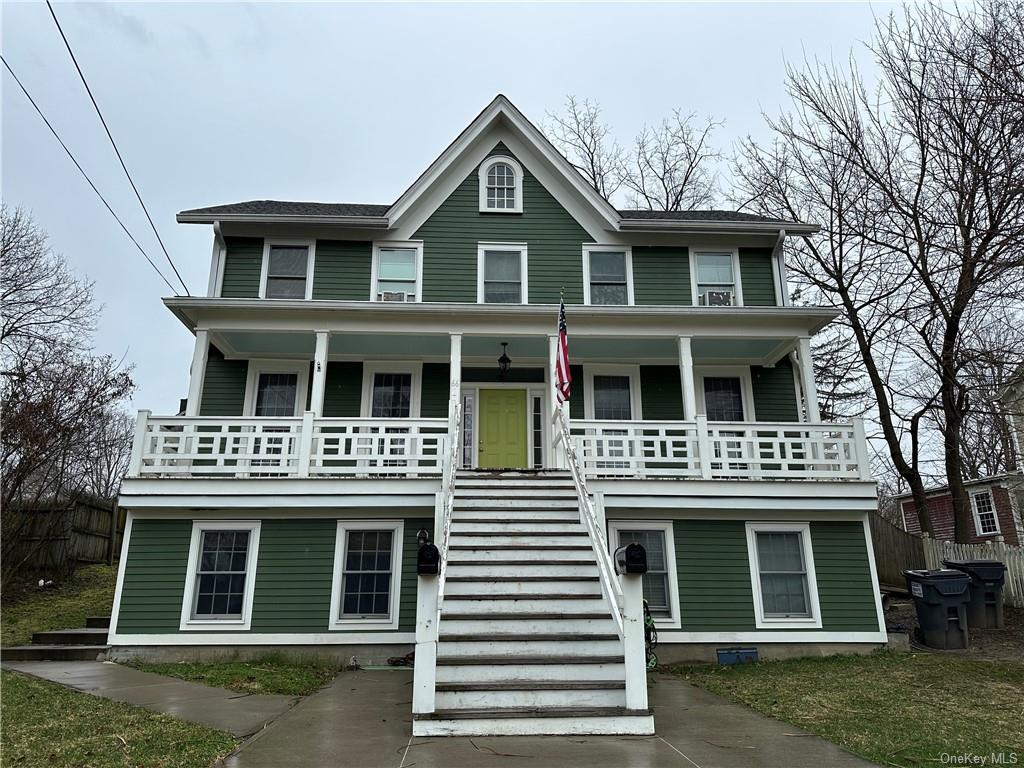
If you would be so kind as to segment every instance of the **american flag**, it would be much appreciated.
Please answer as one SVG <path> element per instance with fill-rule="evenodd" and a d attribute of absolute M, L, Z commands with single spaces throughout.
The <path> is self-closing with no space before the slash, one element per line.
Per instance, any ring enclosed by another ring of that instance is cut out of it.
<path fill-rule="evenodd" d="M 557 400 L 560 404 L 570 400 L 572 378 L 569 361 L 567 339 L 567 330 L 564 301 L 561 299 L 558 320 L 558 346 L 555 365 Z"/>

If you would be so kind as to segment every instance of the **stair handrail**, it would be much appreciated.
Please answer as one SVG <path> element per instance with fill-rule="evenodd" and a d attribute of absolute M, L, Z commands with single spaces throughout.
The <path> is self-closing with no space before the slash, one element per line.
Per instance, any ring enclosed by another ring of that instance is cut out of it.
<path fill-rule="evenodd" d="M 461 446 L 461 427 L 462 409 L 457 397 L 453 393 L 454 405 L 452 412 L 453 416 L 450 422 L 449 436 L 450 446 L 445 460 L 441 491 L 442 495 L 440 528 L 439 535 L 435 534 L 435 538 L 439 543 L 438 547 L 440 555 L 437 602 L 439 623 L 444 592 L 454 499 L 455 482 Z"/>
<path fill-rule="evenodd" d="M 558 408 L 556 417 L 559 427 L 561 442 L 565 451 L 568 466 L 577 494 L 583 522 L 588 531 L 590 540 L 595 553 L 603 592 L 605 597 L 613 608 L 612 614 L 619 637 L 624 640 L 624 601 L 622 587 L 616 573 L 603 528 L 600 524 L 591 499 L 570 432 L 570 428 L 564 409 Z"/>

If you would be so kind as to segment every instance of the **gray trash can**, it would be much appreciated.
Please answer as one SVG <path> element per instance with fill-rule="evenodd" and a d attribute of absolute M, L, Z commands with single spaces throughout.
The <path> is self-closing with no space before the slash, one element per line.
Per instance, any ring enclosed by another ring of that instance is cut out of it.
<path fill-rule="evenodd" d="M 968 627 L 966 609 L 970 596 L 970 580 L 966 573 L 955 570 L 944 569 L 940 570 L 913 570 L 903 571 L 913 598 L 924 645 L 939 649 L 962 649 L 968 647 Z"/>
<path fill-rule="evenodd" d="M 995 560 L 942 560 L 945 567 L 966 573 L 970 579 L 970 600 L 967 606 L 967 614 L 970 628 L 1004 628 L 1004 618 L 1002 592 L 1005 581 L 1006 566 L 1002 562 Z"/>

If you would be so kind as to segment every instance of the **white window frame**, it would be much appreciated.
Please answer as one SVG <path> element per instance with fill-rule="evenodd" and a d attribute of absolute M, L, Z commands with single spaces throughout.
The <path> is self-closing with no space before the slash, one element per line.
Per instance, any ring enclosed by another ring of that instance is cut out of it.
<path fill-rule="evenodd" d="M 747 551 L 754 604 L 755 623 L 757 629 L 781 628 L 804 629 L 814 628 L 821 629 L 822 623 L 810 528 L 809 523 L 746 522 Z M 810 613 L 810 617 L 765 617 L 760 580 L 756 534 L 769 532 L 800 533 L 807 587 L 807 594 Z"/>
<path fill-rule="evenodd" d="M 738 248 L 691 248 L 689 252 L 691 291 L 691 299 L 693 307 L 702 307 L 699 303 L 697 268 L 698 255 L 731 255 L 732 259 L 734 283 L 734 307 L 744 307 Z"/>
<path fill-rule="evenodd" d="M 662 531 L 665 536 L 666 567 L 668 572 L 670 617 L 655 617 L 654 621 L 657 628 L 681 628 L 680 607 L 680 600 L 678 590 L 678 571 L 676 566 L 675 553 L 674 528 L 672 520 L 637 520 L 617 519 L 607 521 L 609 531 L 608 540 L 612 555 L 619 544 L 619 530 L 651 530 Z"/>
<path fill-rule="evenodd" d="M 423 240 L 413 241 L 374 241 L 372 246 L 371 269 L 371 283 L 369 301 L 383 303 L 378 297 L 378 285 L 379 257 L 381 249 L 414 249 L 416 253 L 415 257 L 416 279 L 416 303 L 423 302 Z"/>
<path fill-rule="evenodd" d="M 258 559 L 261 522 L 257 520 L 193 520 L 179 628 L 180 631 L 225 630 L 245 631 L 250 629 Z M 246 560 L 245 588 L 241 618 L 218 618 L 201 619 L 193 618 L 193 609 L 196 603 L 197 573 L 203 532 L 217 530 L 249 530 L 249 547 Z"/>
<path fill-rule="evenodd" d="M 623 252 L 625 256 L 625 276 L 627 296 L 627 302 L 625 306 L 631 306 L 635 305 L 633 281 L 632 256 L 632 246 L 626 246 L 595 244 L 583 244 L 583 251 L 584 305 L 592 305 L 590 278 L 590 258 L 592 252 Z M 593 305 L 597 306 L 622 306 L 624 305 Z"/>
<path fill-rule="evenodd" d="M 243 413 L 248 417 L 255 417 L 255 409 L 257 397 L 257 387 L 260 374 L 265 373 L 297 373 L 297 395 L 293 417 L 301 417 L 303 412 L 308 389 L 308 381 L 310 362 L 305 360 L 285 361 L 280 360 L 250 359 L 248 368 L 245 394 L 244 398 Z M 275 418 L 273 417 L 258 417 L 262 418 Z"/>
<path fill-rule="evenodd" d="M 494 242 L 478 242 L 477 276 L 477 302 L 481 304 L 485 303 L 484 284 L 485 251 L 493 251 L 518 252 L 520 256 L 521 286 L 521 305 L 528 304 L 528 248 L 526 243 Z M 514 304 L 508 304 L 504 306 L 517 306 Z M 503 304 L 494 304 L 499 307 Z"/>
<path fill-rule="evenodd" d="M 1000 535 L 1001 529 L 995 498 L 991 488 L 987 488 L 969 492 L 970 503 L 974 519 L 975 527 L 978 536 L 986 537 Z M 987 494 L 990 500 L 996 528 L 995 531 L 983 532 L 978 508 L 976 498 L 983 494 Z"/>
<path fill-rule="evenodd" d="M 397 630 L 399 625 L 404 526 L 404 520 L 338 520 L 337 524 L 331 595 L 331 610 L 328 623 L 328 630 L 359 629 L 384 629 Z M 340 618 L 342 599 L 342 577 L 347 532 L 357 530 L 393 530 L 392 549 L 392 575 L 388 618 Z"/>
<path fill-rule="evenodd" d="M 376 373 L 402 373 L 411 374 L 410 419 L 420 418 L 422 367 L 422 362 L 380 362 L 366 361 L 363 366 L 363 373 L 362 392 L 360 414 L 365 418 L 371 418 L 372 404 L 373 381 Z"/>
<path fill-rule="evenodd" d="M 316 255 L 316 239 L 290 238 L 264 239 L 259 294 L 260 298 L 267 298 L 266 293 L 268 277 L 270 251 L 272 246 L 282 246 L 307 247 L 307 264 L 305 294 L 304 299 L 308 300 L 312 298 L 314 271 Z M 295 300 L 293 299 L 273 299 L 277 300 Z"/>
<path fill-rule="evenodd" d="M 480 213 L 517 214 L 523 213 L 523 168 L 514 158 L 502 155 L 495 155 L 487 158 L 482 162 L 478 170 L 479 186 L 479 209 Z M 511 208 L 488 208 L 487 203 L 487 176 L 491 167 L 498 163 L 505 163 L 511 167 L 515 176 L 515 205 Z"/>
<path fill-rule="evenodd" d="M 594 375 L 628 376 L 630 381 L 631 415 L 630 421 L 638 421 L 643 419 L 640 382 L 640 365 L 584 365 L 584 408 L 586 420 L 596 420 L 594 413 Z"/>
<path fill-rule="evenodd" d="M 706 405 L 704 381 L 705 377 L 720 378 L 739 378 L 741 383 L 741 390 L 745 418 L 743 423 L 757 421 L 755 409 L 751 372 L 749 366 L 725 366 L 708 365 L 704 366 L 694 366 L 693 373 L 695 381 L 696 414 L 706 416 Z"/>

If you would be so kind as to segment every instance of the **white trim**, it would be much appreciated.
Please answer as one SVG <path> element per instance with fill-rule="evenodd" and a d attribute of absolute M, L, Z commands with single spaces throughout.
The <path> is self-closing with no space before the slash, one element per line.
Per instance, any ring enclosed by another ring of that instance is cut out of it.
<path fill-rule="evenodd" d="M 642 410 L 640 378 L 640 366 L 628 364 L 588 364 L 583 366 L 584 374 L 584 402 L 585 420 L 594 420 L 594 392 L 593 379 L 595 375 L 628 376 L 630 380 L 631 418 L 627 421 L 639 421 L 643 419 Z"/>
<path fill-rule="evenodd" d="M 415 260 L 416 276 L 415 283 L 416 297 L 415 302 L 423 302 L 423 255 L 424 245 L 422 240 L 408 240 L 404 241 L 394 240 L 373 241 L 372 247 L 371 266 L 371 283 L 369 301 L 381 303 L 377 297 L 378 293 L 377 287 L 378 283 L 379 253 L 381 248 L 390 249 L 410 249 L 416 252 Z"/>
<path fill-rule="evenodd" d="M 375 373 L 411 373 L 410 414 L 409 418 L 419 418 L 421 399 L 422 361 L 366 361 L 363 366 L 363 374 L 360 413 L 361 417 L 366 418 L 371 417 L 373 384 Z"/>
<path fill-rule="evenodd" d="M 704 383 L 705 377 L 720 378 L 739 378 L 741 383 L 741 390 L 744 414 L 743 422 L 753 422 L 757 420 L 755 410 L 751 371 L 749 366 L 697 365 L 693 367 L 696 402 L 696 415 L 706 415 L 706 403 Z"/>
<path fill-rule="evenodd" d="M 215 221 L 213 224 L 213 243 L 211 265 L 208 281 L 207 295 L 210 297 L 219 297 L 223 277 L 223 272 L 226 253 L 226 244 L 221 233 L 219 222 Z"/>
<path fill-rule="evenodd" d="M 521 300 L 519 304 L 524 305 L 529 303 L 528 296 L 528 248 L 527 243 L 501 242 L 493 242 L 479 241 L 478 246 L 477 271 L 477 304 L 489 303 L 484 301 L 484 269 L 485 251 L 495 251 L 520 252 L 521 292 Z M 515 306 L 515 304 L 508 304 L 491 302 L 490 304 L 497 306 Z"/>
<path fill-rule="evenodd" d="M 883 607 L 881 598 L 880 587 L 869 521 L 867 515 L 862 518 L 862 523 L 869 563 L 869 569 L 879 631 L 884 633 L 886 630 Z"/>
<path fill-rule="evenodd" d="M 109 634 L 108 643 L 113 646 L 157 646 L 166 645 L 175 646 L 216 645 L 221 644 L 235 646 L 270 645 L 302 645 L 307 646 L 366 644 L 410 644 L 415 642 L 415 632 L 360 632 L 347 631 L 324 633 L 205 633 L 200 636 L 171 633 L 157 634 Z"/>
<path fill-rule="evenodd" d="M 821 629 L 822 623 L 809 523 L 747 522 L 745 526 L 747 543 L 747 550 L 754 604 L 755 624 L 758 629 L 779 628 L 789 629 L 812 628 Z M 789 617 L 781 618 L 765 617 L 761 590 L 756 538 L 756 534 L 762 532 L 783 532 L 800 534 L 804 565 L 810 616 L 805 618 Z"/>
<path fill-rule="evenodd" d="M 259 291 L 259 298 L 266 298 L 266 289 L 268 273 L 270 248 L 274 246 L 282 246 L 303 247 L 307 248 L 307 267 L 304 299 L 308 300 L 312 298 L 313 283 L 316 254 L 316 240 L 299 238 L 264 238 Z"/>
<path fill-rule="evenodd" d="M 625 278 L 627 294 L 627 300 L 626 307 L 635 305 L 633 278 L 632 257 L 632 245 L 608 245 L 593 243 L 583 244 L 583 257 L 584 305 L 591 306 L 590 277 L 590 255 L 594 252 L 620 252 L 625 254 Z M 594 305 L 598 306 L 609 306 L 607 305 Z"/>
<path fill-rule="evenodd" d="M 1001 535 L 1001 528 L 997 508 L 993 492 L 993 485 L 979 490 L 970 491 L 968 493 L 974 520 L 976 535 L 985 537 Z M 982 528 L 976 498 L 983 494 L 988 494 L 996 527 L 995 531 L 982 532 Z"/>
<path fill-rule="evenodd" d="M 674 525 L 672 519 L 648 520 L 613 519 L 607 521 L 609 533 L 608 538 L 612 556 L 619 543 L 619 532 L 624 529 L 661 531 L 665 537 L 665 549 L 667 576 L 669 591 L 668 597 L 670 613 L 669 617 L 655 618 L 655 624 L 657 628 L 677 629 L 681 627 L 680 608 L 680 598 L 678 592 L 678 573 L 675 557 Z"/>
<path fill-rule="evenodd" d="M 328 620 L 328 630 L 341 630 L 349 628 L 397 630 L 399 623 L 404 524 L 403 520 L 346 520 L 337 520 L 334 561 L 332 573 L 331 600 L 331 610 Z M 346 544 L 346 534 L 353 530 L 391 530 L 393 534 L 392 539 L 392 574 L 389 601 L 389 614 L 387 618 L 340 618 L 342 595 L 341 584 Z"/>
<path fill-rule="evenodd" d="M 885 644 L 889 638 L 885 632 L 848 632 L 807 630 L 809 631 L 756 631 L 734 632 L 712 632 L 658 631 L 658 643 L 718 643 L 722 644 L 745 643 L 860 643 Z"/>
<path fill-rule="evenodd" d="M 697 270 L 697 255 L 732 255 L 734 289 L 734 302 L 733 306 L 740 307 L 744 306 L 741 275 L 738 248 L 720 248 L 704 247 L 696 248 L 688 247 L 691 290 L 691 299 L 693 307 L 700 307 L 699 302 Z"/>
<path fill-rule="evenodd" d="M 230 630 L 246 631 L 250 629 L 259 547 L 261 520 L 194 520 L 192 527 L 187 568 L 183 593 L 179 631 Z M 248 544 L 242 614 L 240 619 L 199 619 L 192 616 L 196 599 L 196 580 L 202 537 L 202 533 L 210 530 L 247 530 L 250 534 Z"/>
<path fill-rule="evenodd" d="M 294 417 L 300 417 L 305 409 L 308 387 L 308 379 L 310 364 L 310 360 L 289 360 L 254 358 L 249 360 L 243 409 L 243 413 L 247 416 L 254 416 L 255 407 L 257 398 L 257 386 L 260 373 L 297 373 L 297 387 Z"/>
<path fill-rule="evenodd" d="M 494 155 L 486 158 L 481 162 L 478 170 L 479 188 L 479 212 L 484 213 L 510 213 L 519 214 L 523 213 L 523 169 L 520 163 L 512 157 L 504 155 Z M 512 170 L 514 174 L 514 206 L 510 208 L 487 208 L 487 176 L 491 167 L 499 163 L 507 164 Z"/>
<path fill-rule="evenodd" d="M 124 530 L 122 534 L 122 542 L 118 565 L 117 575 L 110 620 L 110 634 L 116 633 L 119 616 L 119 612 L 122 595 L 129 548 L 131 538 L 134 515 L 129 509 L 126 514 L 126 521 Z"/>

